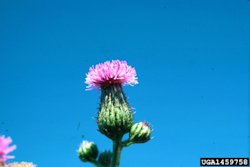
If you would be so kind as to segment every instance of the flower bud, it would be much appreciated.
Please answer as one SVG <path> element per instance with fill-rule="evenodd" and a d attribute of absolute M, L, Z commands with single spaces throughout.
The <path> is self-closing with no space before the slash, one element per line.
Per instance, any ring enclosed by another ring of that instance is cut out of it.
<path fill-rule="evenodd" d="M 105 87 L 103 85 L 102 90 L 100 106 L 100 110 L 98 114 L 97 121 L 99 129 L 99 131 L 111 139 L 114 140 L 121 139 L 124 134 L 128 133 L 133 123 L 133 115 L 129 106 L 126 100 L 126 98 L 123 92 L 122 87 L 120 84 L 112 84 L 114 85 L 109 85 Z"/>
<path fill-rule="evenodd" d="M 152 132 L 151 128 L 148 123 L 144 122 L 138 122 L 140 123 L 136 123 L 131 127 L 129 137 L 129 141 L 133 142 L 134 143 L 144 143 L 150 140 L 151 139 L 150 135 L 151 137 L 151 132 Z"/>
<path fill-rule="evenodd" d="M 97 158 L 98 154 L 98 149 L 96 145 L 97 144 L 95 144 L 92 142 L 87 141 L 83 141 L 80 146 L 78 150 L 78 155 L 80 159 L 84 162 L 91 162 Z"/>
<path fill-rule="evenodd" d="M 102 165 L 106 167 L 109 167 L 111 164 L 112 156 L 112 152 L 110 151 L 105 151 L 99 155 L 98 162 Z"/>

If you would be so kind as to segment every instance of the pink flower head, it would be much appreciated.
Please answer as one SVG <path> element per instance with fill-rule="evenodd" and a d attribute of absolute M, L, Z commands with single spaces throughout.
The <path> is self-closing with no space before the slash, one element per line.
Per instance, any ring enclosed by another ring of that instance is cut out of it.
<path fill-rule="evenodd" d="M 8 156 L 7 154 L 11 152 L 15 149 L 16 149 L 16 146 L 15 145 L 11 146 L 9 146 L 12 141 L 13 140 L 9 137 L 5 138 L 5 136 L 0 136 L 0 164 L 2 163 L 6 163 L 4 162 L 8 160 L 6 159 L 11 159 L 15 157 L 13 156 Z"/>
<path fill-rule="evenodd" d="M 117 84 L 128 85 L 126 84 L 133 85 L 138 84 L 137 78 L 136 75 L 136 69 L 128 65 L 126 61 L 112 60 L 111 62 L 107 61 L 101 64 L 97 64 L 94 68 L 94 66 L 90 67 L 89 71 L 86 75 L 86 79 L 85 83 L 88 84 L 87 89 L 100 88 L 103 86 L 106 86 L 112 84 Z"/>

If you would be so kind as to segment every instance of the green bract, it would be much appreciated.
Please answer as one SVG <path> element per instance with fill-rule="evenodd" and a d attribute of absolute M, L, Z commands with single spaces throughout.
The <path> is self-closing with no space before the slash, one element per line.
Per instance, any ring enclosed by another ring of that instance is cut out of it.
<path fill-rule="evenodd" d="M 98 160 L 98 162 L 102 165 L 106 167 L 110 167 L 112 158 L 112 152 L 110 151 L 105 151 L 102 153 L 100 153 Z"/>
<path fill-rule="evenodd" d="M 129 140 L 134 143 L 144 143 L 150 140 L 151 132 L 152 132 L 151 127 L 147 124 L 149 123 L 144 122 L 141 122 L 134 124 L 131 128 L 129 136 Z"/>
<path fill-rule="evenodd" d="M 120 139 L 124 134 L 129 132 L 131 127 L 133 123 L 133 117 L 130 106 L 129 106 L 127 102 L 121 86 L 120 84 L 114 84 L 106 87 L 102 87 L 101 99 L 99 111 L 97 119 L 99 130 L 102 133 L 108 137 L 113 140 Z"/>
<path fill-rule="evenodd" d="M 78 150 L 78 155 L 80 159 L 84 162 L 92 162 L 97 158 L 98 154 L 98 149 L 96 145 L 97 144 L 92 143 L 94 142 L 83 141 Z"/>

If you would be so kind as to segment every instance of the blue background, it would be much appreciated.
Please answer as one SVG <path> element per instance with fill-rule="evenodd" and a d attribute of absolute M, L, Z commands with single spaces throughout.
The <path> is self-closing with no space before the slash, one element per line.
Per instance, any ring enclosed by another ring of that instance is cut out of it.
<path fill-rule="evenodd" d="M 0 134 L 4 134 L 13 138 L 13 143 L 17 145 L 17 150 L 12 153 L 17 159 L 9 161 L 32 161 L 40 167 L 79 167 L 83 166 L 90 167 L 87 163 L 83 164 L 77 157 L 76 151 L 83 138 L 97 143 L 101 151 L 111 148 L 111 142 L 97 131 L 97 126 L 95 120 L 100 94 L 97 90 L 85 91 L 84 78 L 90 66 L 109 60 L 116 59 L 125 60 L 138 71 L 139 85 L 125 87 L 129 102 L 136 109 L 135 121 L 146 120 L 150 122 L 154 129 L 154 139 L 145 144 L 132 146 L 124 150 L 122 154 L 121 167 L 148 167 L 159 166 L 184 167 L 188 166 L 199 167 L 199 157 L 249 157 L 249 86 L 250 24 L 250 2 L 246 0 L 212 0 L 208 1 L 192 0 L 152 0 L 138 1 L 86 0 L 58 1 L 54 0 L 32 1 L 26 0 L 20 1 L 0 0 Z"/>

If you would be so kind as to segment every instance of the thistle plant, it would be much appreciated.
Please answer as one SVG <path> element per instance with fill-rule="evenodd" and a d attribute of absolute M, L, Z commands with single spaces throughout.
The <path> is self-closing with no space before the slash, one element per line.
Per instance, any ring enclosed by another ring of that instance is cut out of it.
<path fill-rule="evenodd" d="M 98 64 L 95 66 L 90 67 L 89 71 L 86 75 L 87 90 L 96 89 L 100 90 L 101 94 L 99 107 L 99 111 L 97 116 L 97 120 L 98 128 L 99 132 L 104 135 L 108 138 L 113 141 L 113 148 L 112 152 L 107 150 L 99 154 L 97 146 L 94 142 L 83 141 L 78 150 L 78 155 L 80 159 L 84 162 L 88 162 L 98 167 L 119 167 L 122 149 L 136 143 L 144 143 L 150 140 L 151 138 L 152 129 L 147 122 L 139 122 L 134 124 L 133 119 L 133 114 L 132 109 L 129 104 L 123 90 L 123 85 L 130 85 L 132 86 L 138 84 L 135 68 L 128 65 L 126 61 L 112 60 L 114 61 L 107 61 L 101 64 Z M 128 133 L 130 138 L 123 140 L 123 136 Z"/>
<path fill-rule="evenodd" d="M 16 149 L 16 145 L 14 145 L 10 146 L 11 142 L 12 144 L 12 139 L 10 137 L 6 137 L 3 135 L 1 136 L 0 137 L 0 166 L 4 166 L 5 165 L 7 160 L 9 159 L 13 159 L 14 157 L 15 156 L 7 155 L 11 152 Z"/>
<path fill-rule="evenodd" d="M 0 167 L 36 167 L 36 165 L 30 162 L 24 162 L 16 163 L 18 162 L 11 163 L 7 163 L 8 158 L 9 159 L 13 159 L 14 157 L 15 156 L 7 155 L 11 152 L 16 149 L 16 145 L 14 145 L 10 146 L 10 145 L 12 142 L 12 141 L 11 137 L 6 137 L 3 135 L 1 135 L 0 138 Z"/>

